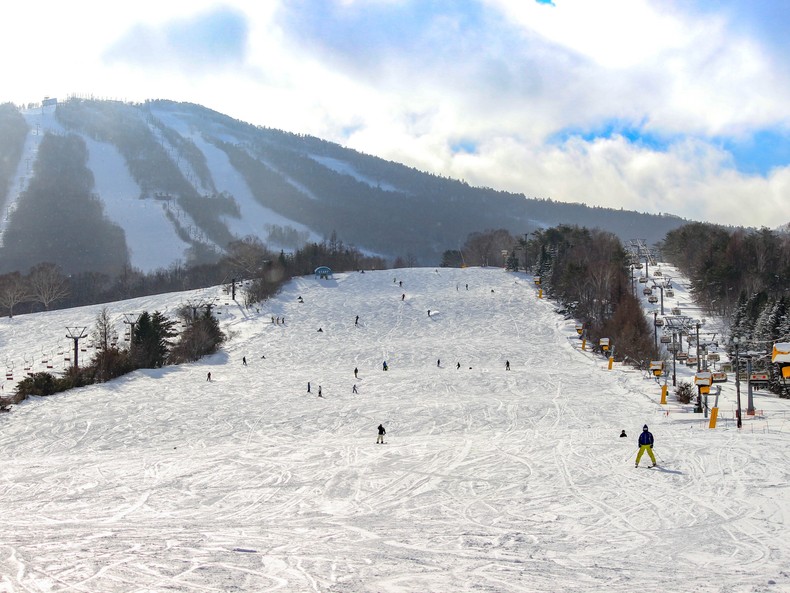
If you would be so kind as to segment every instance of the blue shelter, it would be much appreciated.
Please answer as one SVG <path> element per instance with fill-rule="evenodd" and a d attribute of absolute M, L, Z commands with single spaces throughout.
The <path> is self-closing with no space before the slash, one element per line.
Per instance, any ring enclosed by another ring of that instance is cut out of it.
<path fill-rule="evenodd" d="M 333 272 L 329 267 L 325 266 L 320 266 L 315 269 L 314 273 L 316 278 L 323 279 L 327 279 L 333 276 Z"/>

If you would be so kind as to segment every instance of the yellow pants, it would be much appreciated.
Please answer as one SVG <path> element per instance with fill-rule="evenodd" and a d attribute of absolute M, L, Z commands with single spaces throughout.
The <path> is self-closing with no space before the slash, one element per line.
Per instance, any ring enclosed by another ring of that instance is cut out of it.
<path fill-rule="evenodd" d="M 641 445 L 636 458 L 636 465 L 638 465 L 642 456 L 646 451 L 654 464 L 656 463 L 656 459 L 652 450 L 652 446 L 648 445 Z"/>

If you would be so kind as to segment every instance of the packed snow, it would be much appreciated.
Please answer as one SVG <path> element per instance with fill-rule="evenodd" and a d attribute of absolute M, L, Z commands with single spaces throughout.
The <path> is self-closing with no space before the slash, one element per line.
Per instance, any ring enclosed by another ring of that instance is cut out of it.
<path fill-rule="evenodd" d="M 734 426 L 734 385 L 723 385 L 719 424 L 713 430 L 692 405 L 660 404 L 660 384 L 648 375 L 582 349 L 573 321 L 558 315 L 552 302 L 539 298 L 531 277 L 492 269 L 427 269 L 342 273 L 326 281 L 304 276 L 288 283 L 277 297 L 248 310 L 233 302 L 221 288 L 109 304 L 112 316 L 155 309 L 172 313 L 182 303 L 212 302 L 230 339 L 221 352 L 194 364 L 140 371 L 116 381 L 45 398 L 33 397 L 0 416 L 0 517 L 0 592 L 217 592 L 240 591 L 403 593 L 429 591 L 790 592 L 790 544 L 786 532 L 790 510 L 787 402 L 761 391 L 754 395 L 759 413 Z M 49 348 L 64 348 L 65 326 L 92 326 L 99 306 L 0 320 L 0 348 L 7 361 Z M 656 439 L 657 468 L 634 467 L 638 436 L 646 422 Z M 379 423 L 386 428 L 386 445 L 375 444 Z"/>

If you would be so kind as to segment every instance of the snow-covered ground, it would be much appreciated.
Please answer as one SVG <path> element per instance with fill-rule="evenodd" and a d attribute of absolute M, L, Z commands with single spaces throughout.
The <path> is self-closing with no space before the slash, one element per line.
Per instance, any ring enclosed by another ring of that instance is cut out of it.
<path fill-rule="evenodd" d="M 487 591 L 732 592 L 790 591 L 789 492 L 785 452 L 790 441 L 785 401 L 757 392 L 758 417 L 746 417 L 740 432 L 732 421 L 734 386 L 725 383 L 720 404 L 724 418 L 714 430 L 688 406 L 660 403 L 660 386 L 646 375 L 582 351 L 572 322 L 557 316 L 551 302 L 538 299 L 530 278 L 493 269 L 428 269 L 339 274 L 329 282 L 299 277 L 260 309 L 242 310 L 218 288 L 196 294 L 174 294 L 109 305 L 113 316 L 146 308 L 171 311 L 188 299 L 218 300 L 221 320 L 233 337 L 221 353 L 192 365 L 137 372 L 118 381 L 45 398 L 33 398 L 0 416 L 0 592 L 292 591 L 349 592 Z M 0 320 L 0 350 L 9 361 L 61 339 L 65 326 L 92 325 L 99 306 Z M 635 469 L 636 438 L 645 422 L 655 435 L 659 469 Z M 375 445 L 377 424 L 387 428 L 387 445 Z"/>

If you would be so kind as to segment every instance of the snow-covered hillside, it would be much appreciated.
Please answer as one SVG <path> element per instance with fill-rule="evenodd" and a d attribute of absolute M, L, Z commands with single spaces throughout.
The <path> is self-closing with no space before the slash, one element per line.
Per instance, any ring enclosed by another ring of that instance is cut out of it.
<path fill-rule="evenodd" d="M 660 385 L 645 375 L 583 351 L 572 321 L 558 316 L 550 302 L 538 299 L 531 278 L 494 269 L 428 269 L 339 274 L 326 282 L 307 277 L 291 281 L 277 298 L 248 311 L 228 301 L 221 289 L 109 305 L 112 315 L 148 309 L 171 310 L 187 300 L 217 300 L 220 319 L 233 337 L 221 353 L 192 365 L 137 372 L 118 381 L 46 398 L 33 398 L 0 416 L 0 451 L 3 461 L 0 488 L 0 592 L 280 591 L 353 592 L 476 591 L 739 592 L 790 591 L 790 545 L 786 537 L 790 500 L 785 452 L 790 440 L 784 400 L 756 393 L 759 415 L 745 418 L 743 430 L 734 428 L 732 385 L 723 386 L 719 426 L 713 429 L 687 405 L 660 403 Z M 61 339 L 65 326 L 92 325 L 98 306 L 1 320 L 0 349 L 9 361 Z M 635 470 L 636 438 L 646 422 L 655 436 L 659 468 Z M 377 424 L 387 427 L 387 445 L 375 445 Z"/>

